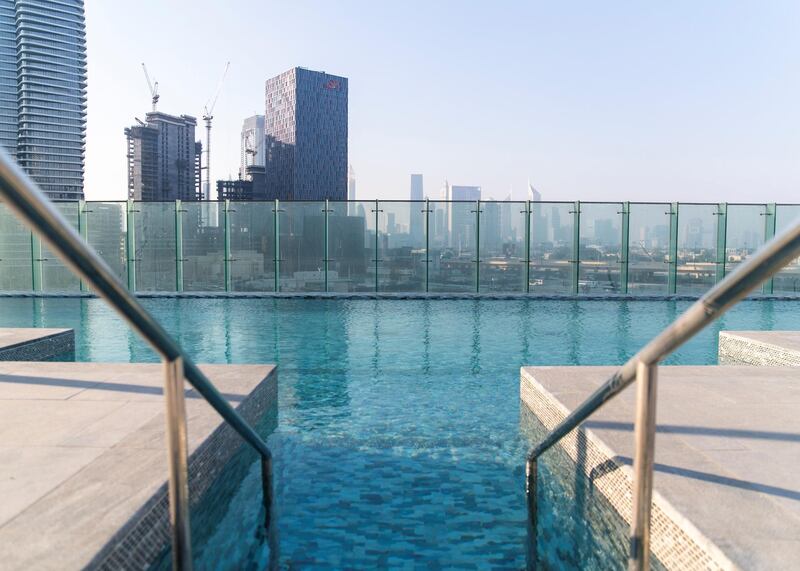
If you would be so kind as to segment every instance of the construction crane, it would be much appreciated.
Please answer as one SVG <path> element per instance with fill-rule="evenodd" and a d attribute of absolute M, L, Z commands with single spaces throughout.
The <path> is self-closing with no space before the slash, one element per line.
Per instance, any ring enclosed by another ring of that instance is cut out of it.
<path fill-rule="evenodd" d="M 207 139 L 206 144 L 206 163 L 205 167 L 206 173 L 206 182 L 203 199 L 210 200 L 211 184 L 211 153 L 210 136 L 213 117 L 213 111 L 231 62 L 227 61 L 222 76 L 218 84 L 216 91 L 213 95 L 206 103 L 204 107 L 203 119 L 206 124 Z"/>
<path fill-rule="evenodd" d="M 141 63 L 146 78 L 151 95 L 152 99 L 152 111 L 155 112 L 157 111 L 157 104 L 159 100 L 158 88 L 159 86 L 158 81 L 152 82 L 148 73 L 145 63 Z"/>

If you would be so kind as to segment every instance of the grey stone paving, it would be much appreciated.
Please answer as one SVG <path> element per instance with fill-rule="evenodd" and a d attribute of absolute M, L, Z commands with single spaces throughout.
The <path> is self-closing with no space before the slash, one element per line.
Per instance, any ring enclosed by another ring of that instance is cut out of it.
<path fill-rule="evenodd" d="M 73 329 L 35 328 L 0 328 L 0 361 L 47 360 L 74 354 L 74 333 Z"/>
<path fill-rule="evenodd" d="M 658 415 L 655 491 L 690 522 L 735 564 L 744 569 L 768 569 L 793 568 L 800 559 L 800 430 L 797 412 L 800 408 L 800 375 L 797 369 L 786 367 L 666 366 L 659 369 Z M 571 411 L 615 371 L 613 367 L 530 367 L 522 369 L 523 390 L 542 391 Z M 632 457 L 635 390 L 630 387 L 594 414 L 586 424 L 590 438 L 600 439 L 621 465 L 629 465 Z"/>
<path fill-rule="evenodd" d="M 161 364 L 44 363 L 0 362 L 0 501 L 0 558 L 2 569 L 82 569 L 132 517 L 162 488 L 166 478 L 162 381 Z M 232 405 L 239 406 L 255 388 L 266 380 L 275 385 L 274 367 L 265 365 L 206 365 L 201 367 Z M 221 425 L 221 418 L 195 391 L 187 391 L 188 434 L 190 455 Z"/>

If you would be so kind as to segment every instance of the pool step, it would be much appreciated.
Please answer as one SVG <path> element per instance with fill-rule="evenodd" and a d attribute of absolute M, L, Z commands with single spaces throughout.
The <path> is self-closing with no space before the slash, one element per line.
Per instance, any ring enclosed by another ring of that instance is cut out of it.
<path fill-rule="evenodd" d="M 144 569 L 161 557 L 170 541 L 166 487 L 167 463 L 164 447 L 164 398 L 162 393 L 163 373 L 161 364 L 30 362 L 0 363 L 0 464 L 0 559 L 3 569 Z M 241 439 L 194 390 L 186 393 L 191 504 L 198 504 L 211 485 L 224 476 L 222 470 L 243 445 Z M 271 365 L 200 365 L 202 369 L 244 418 L 255 425 L 267 419 L 275 423 L 277 404 L 277 371 Z M 199 539 L 202 529 L 194 530 Z"/>
<path fill-rule="evenodd" d="M 661 566 L 668 569 L 772 569 L 792 567 L 800 558 L 800 480 L 796 477 L 800 464 L 796 451 L 800 436 L 795 414 L 800 406 L 800 384 L 794 367 L 717 366 L 665 366 L 660 369 L 654 500 L 652 526 L 652 554 Z M 631 509 L 631 469 L 635 391 L 629 388 L 598 411 L 579 431 L 573 431 L 559 446 L 591 481 L 592 492 L 601 496 L 629 526 Z M 548 431 L 616 371 L 613 367 L 524 367 L 521 372 L 521 399 Z M 561 482 L 568 490 L 575 487 L 574 481 Z"/>

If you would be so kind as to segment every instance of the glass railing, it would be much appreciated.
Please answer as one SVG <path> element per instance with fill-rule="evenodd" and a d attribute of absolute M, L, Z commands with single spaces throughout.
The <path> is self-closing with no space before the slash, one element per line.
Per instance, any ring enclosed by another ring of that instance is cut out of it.
<path fill-rule="evenodd" d="M 374 201 L 344 202 L 60 202 L 56 206 L 131 290 L 138 292 L 284 292 L 511 293 L 539 295 L 701 295 L 800 215 L 800 205 L 776 204 L 577 202 L 516 202 Z M 78 292 L 87 289 L 0 204 L 0 292 Z M 800 259 L 763 285 L 762 294 L 800 295 Z"/>

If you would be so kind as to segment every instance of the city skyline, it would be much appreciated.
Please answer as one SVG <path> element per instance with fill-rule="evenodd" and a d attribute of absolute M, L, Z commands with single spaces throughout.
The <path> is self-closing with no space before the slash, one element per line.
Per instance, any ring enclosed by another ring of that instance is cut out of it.
<path fill-rule="evenodd" d="M 87 12 L 89 59 L 89 124 L 87 158 L 87 198 L 122 198 L 124 187 L 124 142 L 110 137 L 149 107 L 149 93 L 139 64 L 144 60 L 160 84 L 163 112 L 199 116 L 225 61 L 233 61 L 215 112 L 213 179 L 236 178 L 239 163 L 241 123 L 245 117 L 262 113 L 264 80 L 296 65 L 335 72 L 351 79 L 349 163 L 354 165 L 360 197 L 397 198 L 408 196 L 408 173 L 423 173 L 431 189 L 446 179 L 482 186 L 486 198 L 525 198 L 527 179 L 550 200 L 652 200 L 667 196 L 672 200 L 746 201 L 756 187 L 764 200 L 790 202 L 800 182 L 796 151 L 800 146 L 800 124 L 793 103 L 800 91 L 793 54 L 799 49 L 791 30 L 799 7 L 786 1 L 758 7 L 737 1 L 714 7 L 685 2 L 664 6 L 552 6 L 506 3 L 496 12 L 452 4 L 407 6 L 391 9 L 358 2 L 339 7 L 308 3 L 293 5 L 243 3 L 247 10 L 227 10 L 208 2 L 175 2 L 165 7 L 146 0 L 134 6 L 92 5 Z M 166 52 L 177 31 L 167 25 L 179 12 L 188 29 L 202 29 L 211 18 L 232 29 L 245 28 L 249 19 L 268 21 L 263 34 L 236 48 L 223 35 Z M 148 42 L 133 43 L 126 38 L 144 26 L 154 31 Z M 448 46 L 457 38 L 465 57 L 454 58 Z M 290 41 L 296 29 L 303 29 L 307 42 Z M 339 26 L 352 31 L 332 39 L 329 31 Z M 154 9 L 164 12 L 163 22 L 146 18 Z"/>

